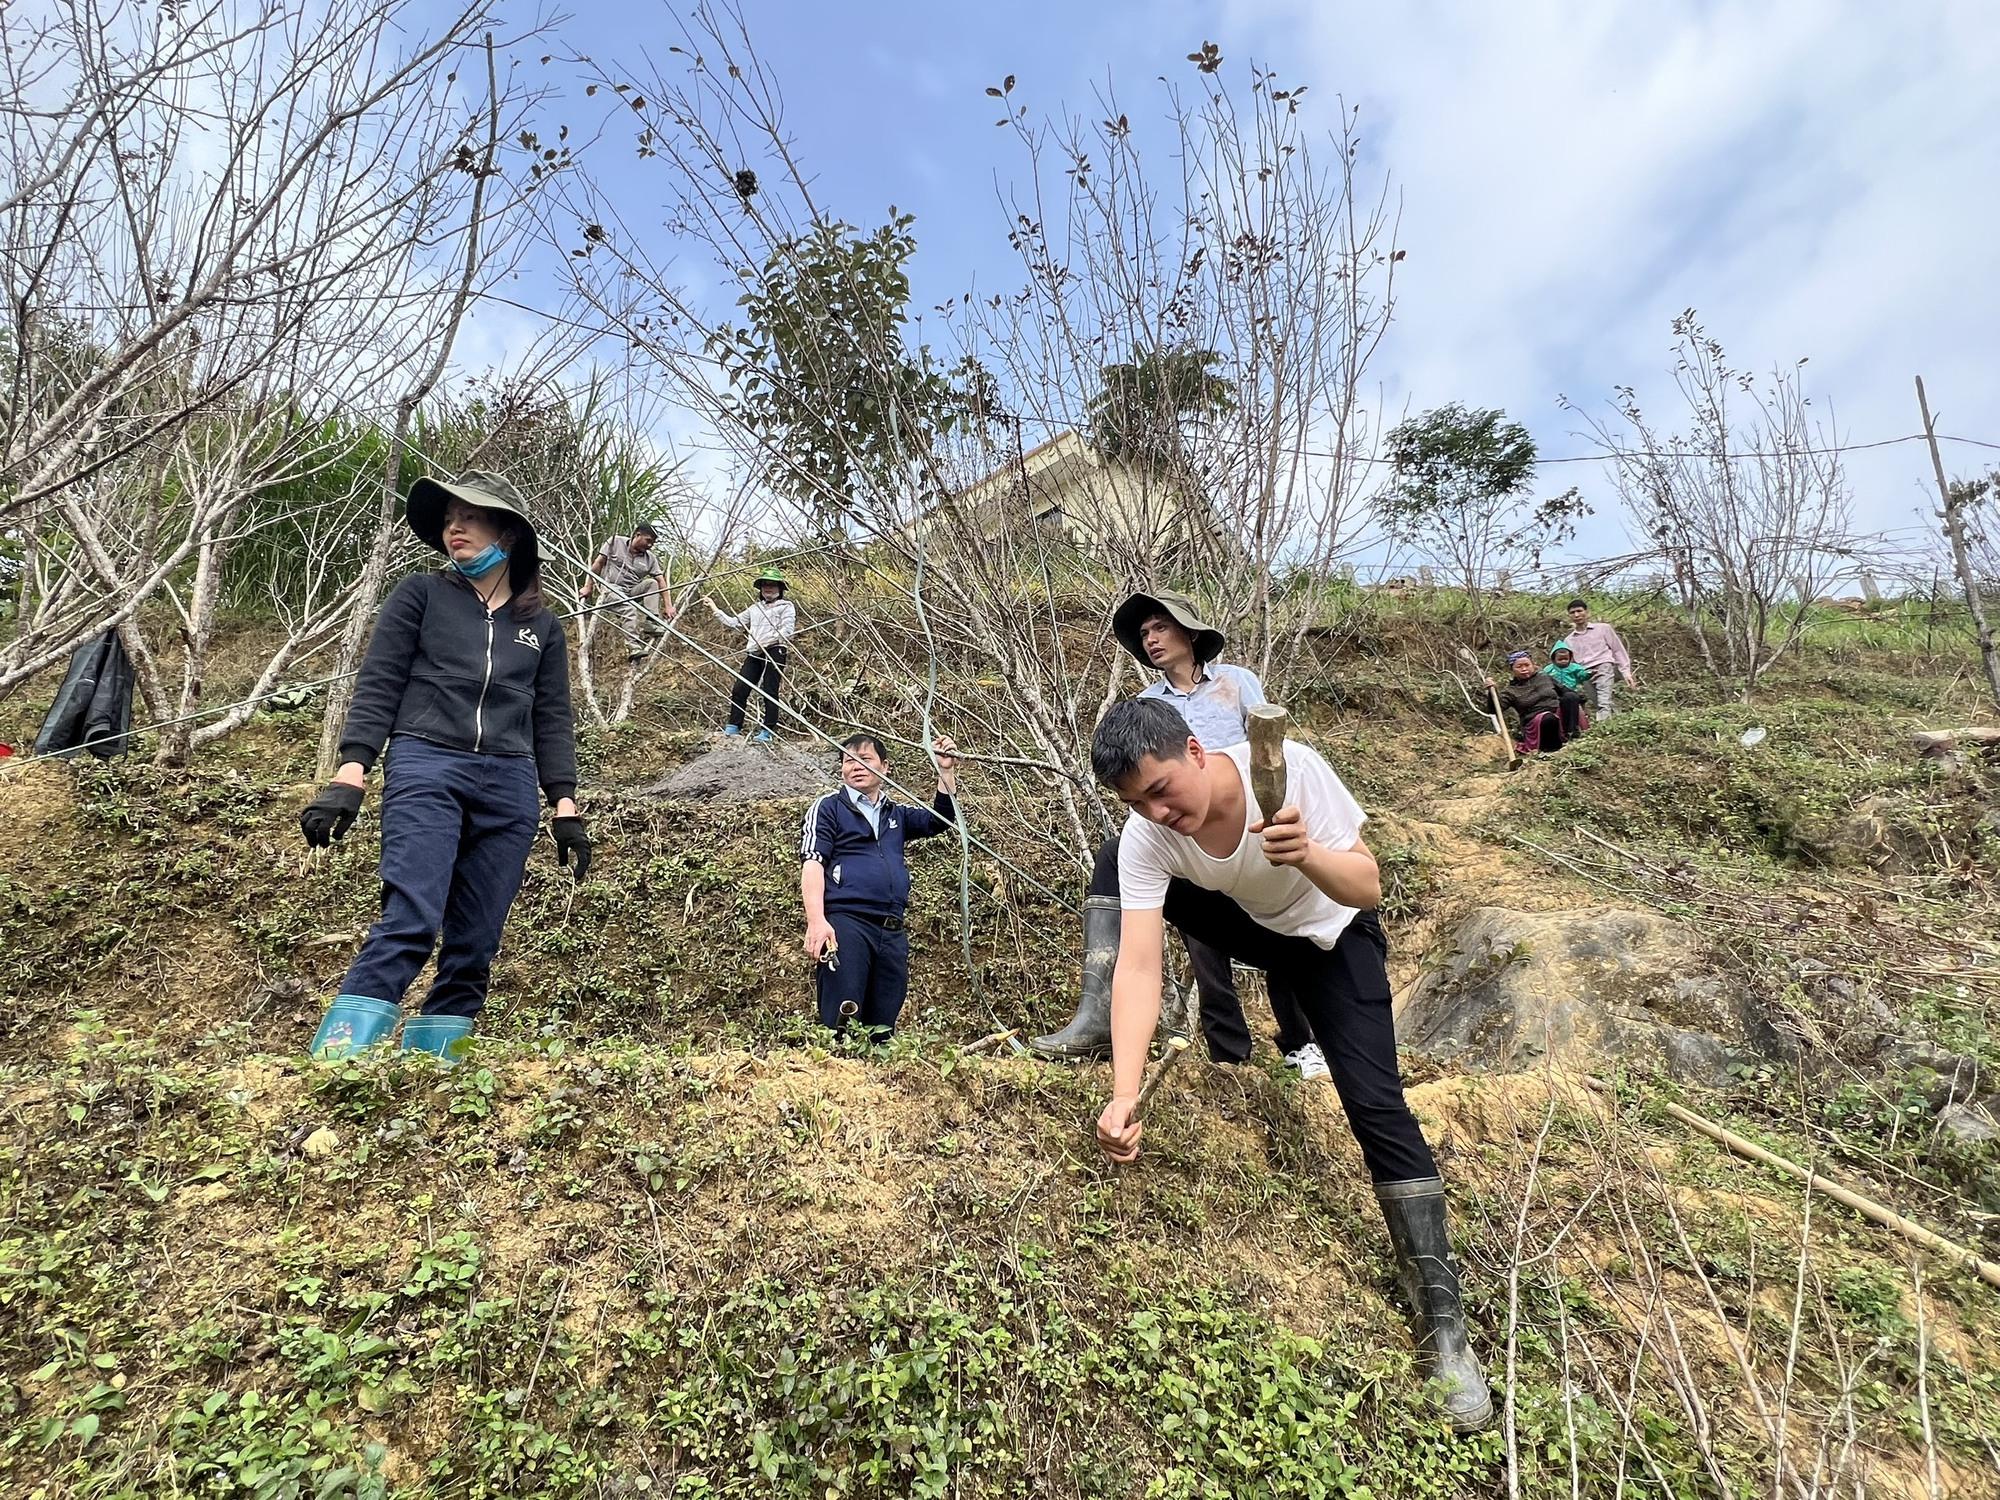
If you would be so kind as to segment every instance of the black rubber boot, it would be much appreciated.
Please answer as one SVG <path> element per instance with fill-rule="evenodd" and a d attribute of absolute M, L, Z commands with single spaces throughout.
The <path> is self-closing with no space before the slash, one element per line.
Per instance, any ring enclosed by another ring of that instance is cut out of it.
<path fill-rule="evenodd" d="M 1449 1242 L 1443 1181 L 1436 1177 L 1375 1185 L 1395 1251 L 1399 1279 L 1413 1308 L 1421 1364 L 1432 1381 L 1436 1399 L 1458 1433 L 1476 1433 L 1491 1422 L 1493 1399 L 1478 1359 L 1471 1349 L 1461 1300 L 1459 1276 Z"/>
<path fill-rule="evenodd" d="M 1083 949 L 1081 999 L 1073 1020 L 1058 1032 L 1033 1039 L 1028 1045 L 1035 1054 L 1052 1059 L 1102 1058 L 1109 1055 L 1111 1043 L 1110 1018 L 1112 981 L 1117 961 L 1122 917 L 1120 901 L 1115 897 L 1086 897 L 1083 915 Z"/>

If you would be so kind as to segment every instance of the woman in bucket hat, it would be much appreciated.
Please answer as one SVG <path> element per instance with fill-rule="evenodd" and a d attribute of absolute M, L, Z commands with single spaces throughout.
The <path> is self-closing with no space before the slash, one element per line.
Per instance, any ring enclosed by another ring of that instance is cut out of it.
<path fill-rule="evenodd" d="M 1259 679 L 1248 669 L 1216 661 L 1226 644 L 1223 632 L 1202 620 L 1193 601 L 1183 594 L 1160 590 L 1127 598 L 1112 616 L 1113 635 L 1142 666 L 1162 674 L 1138 696 L 1162 699 L 1178 711 L 1203 746 L 1218 750 L 1247 741 L 1247 711 L 1266 701 Z M 1100 849 L 1085 905 L 1083 980 L 1077 1015 L 1060 1031 L 1032 1040 L 1030 1049 L 1050 1058 L 1106 1056 L 1110 1046 L 1110 980 L 1118 952 L 1119 906 L 1116 863 L 1119 839 L 1114 837 Z M 1200 1024 L 1213 1061 L 1234 1064 L 1250 1057 L 1251 1039 L 1227 955 L 1195 939 L 1185 940 L 1197 986 Z M 1271 994 L 1279 1053 L 1308 1082 L 1331 1077 L 1306 1017 L 1286 993 Z"/>
<path fill-rule="evenodd" d="M 710 599 L 703 600 L 722 625 L 746 630 L 748 651 L 731 694 L 731 713 L 723 735 L 734 738 L 742 733 L 750 694 L 760 690 L 764 703 L 761 727 L 752 743 L 769 743 L 773 738 L 779 710 L 779 694 L 789 652 L 789 644 L 796 631 L 796 609 L 786 596 L 788 585 L 782 572 L 774 567 L 761 570 L 754 581 L 760 597 L 741 614 L 726 614 Z"/>
<path fill-rule="evenodd" d="M 403 1024 L 402 1048 L 454 1061 L 484 1004 L 493 956 L 539 829 L 538 785 L 551 806 L 558 862 L 585 876 L 591 845 L 577 808 L 574 734 L 564 630 L 543 601 L 537 536 L 517 489 L 501 476 L 471 470 L 451 484 L 420 478 L 410 491 L 406 520 L 417 537 L 448 558 L 443 570 L 406 577 L 389 595 L 377 620 L 341 737 L 337 777 L 300 814 L 307 844 L 322 847 L 346 834 L 362 804 L 367 773 L 387 742 L 381 822 L 383 907 L 312 1042 L 314 1057 L 341 1057 L 387 1038 L 398 1022 L 403 993 L 437 947 L 436 977 L 420 1010 Z"/>

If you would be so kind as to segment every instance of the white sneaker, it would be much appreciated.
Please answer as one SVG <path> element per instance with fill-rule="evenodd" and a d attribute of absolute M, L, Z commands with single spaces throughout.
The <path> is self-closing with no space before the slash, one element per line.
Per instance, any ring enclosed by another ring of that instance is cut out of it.
<path fill-rule="evenodd" d="M 1309 1042 L 1295 1051 L 1284 1055 L 1285 1063 L 1299 1072 L 1302 1082 L 1331 1080 L 1331 1074 L 1320 1046 L 1315 1042 Z"/>

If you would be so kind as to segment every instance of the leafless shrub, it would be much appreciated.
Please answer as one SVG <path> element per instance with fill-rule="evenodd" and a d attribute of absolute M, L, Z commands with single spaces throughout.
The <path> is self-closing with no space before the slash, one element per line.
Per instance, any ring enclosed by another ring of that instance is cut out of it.
<path fill-rule="evenodd" d="M 1668 429 L 1643 411 L 1631 386 L 1617 389 L 1610 418 L 1583 414 L 1604 455 L 1632 523 L 1670 571 L 1673 590 L 1711 674 L 1749 699 L 1765 672 L 1804 637 L 1811 614 L 1798 606 L 1815 598 L 1828 580 L 1850 565 L 1858 541 L 1851 529 L 1851 498 L 1833 426 L 1815 415 L 1798 366 L 1776 370 L 1761 387 L 1753 374 L 1730 365 L 1720 345 L 1688 310 L 1674 319 L 1674 380 L 1685 406 L 1686 431 Z"/>
<path fill-rule="evenodd" d="M 117 3 L 0 11 L 0 274 L 11 318 L 0 334 L 0 517 L 28 558 L 18 629 L 0 662 L 0 693 L 52 663 L 88 634 L 118 628 L 135 663 L 138 689 L 155 720 L 183 719 L 200 697 L 214 610 L 235 549 L 272 516 L 252 516 L 259 496 L 302 491 L 340 459 L 339 421 L 381 411 L 379 391 L 406 385 L 446 347 L 468 283 L 504 254 L 503 223 L 531 182 L 502 177 L 497 150 L 533 103 L 489 66 L 494 8 L 480 0 L 432 21 L 403 0 L 323 0 L 307 7 L 224 0 L 198 7 Z M 267 678 L 322 640 L 330 617 L 372 604 L 365 575 L 356 594 L 293 618 Z M 140 612 L 164 598 L 183 649 L 180 692 L 173 694 Z M 339 510 L 352 488 L 339 477 L 308 503 Z M 162 755 L 177 759 L 194 736 L 183 724 L 163 734 Z M 241 717 L 227 716 L 200 733 L 227 732 Z"/>

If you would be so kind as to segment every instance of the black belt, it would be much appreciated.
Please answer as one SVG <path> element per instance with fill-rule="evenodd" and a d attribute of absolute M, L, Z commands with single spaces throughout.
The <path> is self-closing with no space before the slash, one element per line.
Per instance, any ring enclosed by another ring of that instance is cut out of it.
<path fill-rule="evenodd" d="M 904 918 L 900 915 L 884 915 L 862 911 L 837 909 L 827 912 L 828 917 L 838 916 L 868 923 L 889 931 L 902 931 L 905 927 Z"/>

